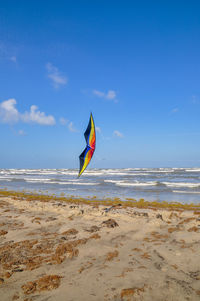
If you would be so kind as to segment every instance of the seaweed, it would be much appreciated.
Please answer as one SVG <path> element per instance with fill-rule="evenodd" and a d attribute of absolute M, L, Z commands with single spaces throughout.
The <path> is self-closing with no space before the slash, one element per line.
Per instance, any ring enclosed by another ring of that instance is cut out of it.
<path fill-rule="evenodd" d="M 194 204 L 192 203 L 188 204 L 184 204 L 177 202 L 171 202 L 161 201 L 163 202 L 155 201 L 147 201 L 143 199 L 137 200 L 131 198 L 127 198 L 123 201 L 118 198 L 113 198 L 99 199 L 95 196 L 89 198 L 85 198 L 70 196 L 67 197 L 51 195 L 47 194 L 31 193 L 23 191 L 10 191 L 5 189 L 0 191 L 0 196 L 5 197 L 12 197 L 18 199 L 29 201 L 38 201 L 45 202 L 54 201 L 65 202 L 69 204 L 78 204 L 76 205 L 84 204 L 91 205 L 96 207 L 100 205 L 111 206 L 118 206 L 118 208 L 125 208 L 130 207 L 156 209 L 156 208 L 172 210 L 200 210 L 200 204 Z"/>

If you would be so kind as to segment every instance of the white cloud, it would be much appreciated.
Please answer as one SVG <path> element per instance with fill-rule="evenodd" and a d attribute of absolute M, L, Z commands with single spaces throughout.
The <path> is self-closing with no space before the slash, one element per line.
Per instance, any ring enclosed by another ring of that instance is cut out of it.
<path fill-rule="evenodd" d="M 97 90 L 93 90 L 93 94 L 99 97 L 105 97 L 105 93 Z"/>
<path fill-rule="evenodd" d="M 175 108 L 171 110 L 171 113 L 176 113 L 180 110 L 177 108 Z"/>
<path fill-rule="evenodd" d="M 78 132 L 78 131 L 74 126 L 73 122 L 69 122 L 68 127 L 69 131 L 72 132 Z"/>
<path fill-rule="evenodd" d="M 112 100 L 116 98 L 116 92 L 113 90 L 109 90 L 106 96 L 106 98 Z"/>
<path fill-rule="evenodd" d="M 21 113 L 17 110 L 16 105 L 17 103 L 15 99 L 9 99 L 0 103 L 0 120 L 1 122 L 11 124 L 16 123 L 20 121 L 26 123 L 34 123 L 42 125 L 53 125 L 57 122 L 55 122 L 55 118 L 51 115 L 47 115 L 43 112 L 39 111 L 37 106 L 33 105 L 31 107 L 29 112 Z"/>
<path fill-rule="evenodd" d="M 25 130 L 19 130 L 18 133 L 18 135 L 23 136 L 25 136 L 27 134 L 23 131 Z"/>
<path fill-rule="evenodd" d="M 5 60 L 9 60 L 15 63 L 17 63 L 17 57 L 14 55 L 12 54 L 16 52 L 16 46 L 15 48 L 11 47 L 10 46 L 5 44 L 0 41 L 0 58 L 4 59 Z"/>
<path fill-rule="evenodd" d="M 95 90 L 93 90 L 93 94 L 98 97 L 101 98 L 109 100 L 115 100 L 116 102 L 116 95 L 117 97 L 116 91 L 112 90 L 108 90 L 108 92 L 106 93 L 101 91 Z"/>
<path fill-rule="evenodd" d="M 54 88 L 58 88 L 63 85 L 66 85 L 68 81 L 67 77 L 62 74 L 58 69 L 57 67 L 53 66 L 53 64 L 49 63 L 48 64 L 47 62 L 46 67 L 48 74 L 48 76 L 52 81 Z"/>
<path fill-rule="evenodd" d="M 62 117 L 59 119 L 61 125 L 67 125 L 67 123 L 70 122 L 66 119 Z"/>
<path fill-rule="evenodd" d="M 96 126 L 95 130 L 96 128 L 96 132 L 102 133 L 101 132 L 101 128 Z"/>
<path fill-rule="evenodd" d="M 18 122 L 20 118 L 20 115 L 18 111 L 15 106 L 16 106 L 16 100 L 12 98 L 13 99 L 10 99 L 6 100 L 1 103 L 0 104 L 0 118 L 1 122 L 5 123 L 9 123 L 10 124 Z"/>
<path fill-rule="evenodd" d="M 192 95 L 192 103 L 194 104 L 198 104 L 199 103 L 199 99 L 198 96 L 194 95 Z"/>
<path fill-rule="evenodd" d="M 113 133 L 114 136 L 116 137 L 123 138 L 123 134 L 117 130 L 116 129 Z"/>
<path fill-rule="evenodd" d="M 59 120 L 61 125 L 66 126 L 67 126 L 67 127 L 70 132 L 78 132 L 78 130 L 74 127 L 74 123 L 71 121 L 65 118 L 61 117 Z"/>
<path fill-rule="evenodd" d="M 21 115 L 21 120 L 26 123 L 36 123 L 42 125 L 54 125 L 56 123 L 54 117 L 51 115 L 46 116 L 44 112 L 41 112 L 39 111 L 37 106 L 33 105 L 32 105 L 30 109 L 30 112 L 25 112 L 25 113 Z"/>

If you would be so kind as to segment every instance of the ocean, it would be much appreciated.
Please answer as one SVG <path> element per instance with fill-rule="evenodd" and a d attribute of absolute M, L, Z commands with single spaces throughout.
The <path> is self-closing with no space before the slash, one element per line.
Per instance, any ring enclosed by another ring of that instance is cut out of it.
<path fill-rule="evenodd" d="M 188 203 L 200 203 L 200 168 L 156 168 L 152 169 L 148 168 L 126 168 L 122 169 L 87 169 L 80 178 L 77 178 L 78 170 L 74 169 L 0 169 L 0 189 L 2 189 L 42 193 L 78 197 L 83 197 L 112 198 L 118 197 L 125 202 L 129 197 L 138 200 L 142 198 L 151 201 L 161 201 Z"/>

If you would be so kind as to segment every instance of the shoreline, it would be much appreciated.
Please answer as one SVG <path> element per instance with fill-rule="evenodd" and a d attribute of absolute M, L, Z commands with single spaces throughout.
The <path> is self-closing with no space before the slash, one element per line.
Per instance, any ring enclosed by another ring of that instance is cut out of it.
<path fill-rule="evenodd" d="M 1 300 L 38 301 L 91 301 L 128 301 L 135 300 L 154 301 L 166 300 L 181 301 L 188 300 L 195 301 L 200 299 L 200 235 L 200 212 L 199 207 L 189 205 L 188 209 L 181 207 L 171 207 L 157 207 L 160 203 L 151 205 L 146 201 L 133 202 L 126 204 L 117 200 L 109 201 L 63 198 L 44 195 L 25 194 L 21 192 L 0 191 L 0 282 Z"/>
<path fill-rule="evenodd" d="M 5 197 L 10 196 L 15 198 L 24 199 L 28 201 L 32 201 L 36 199 L 42 202 L 46 202 L 54 200 L 62 202 L 78 204 L 82 204 L 94 206 L 94 205 L 99 206 L 99 205 L 108 206 L 114 206 L 119 205 L 124 208 L 128 208 L 128 207 L 132 208 L 134 207 L 138 208 L 151 209 L 155 208 L 160 209 L 167 209 L 172 210 L 176 209 L 191 210 L 200 210 L 200 203 L 198 204 L 191 203 L 185 204 L 178 202 L 156 201 L 147 201 L 144 199 L 137 200 L 133 198 L 127 198 L 123 201 L 119 198 L 113 197 L 115 198 L 106 198 L 102 199 L 95 196 L 86 198 L 82 197 L 76 197 L 72 196 L 68 197 L 63 196 L 59 196 L 48 194 L 43 194 L 29 192 L 0 189 L 0 197 Z"/>
<path fill-rule="evenodd" d="M 200 204 L 200 168 L 184 168 L 127 168 L 91 169 L 84 171 L 84 176 L 77 179 L 78 170 L 74 169 L 0 169 L 0 181 L 2 190 L 9 190 L 37 193 L 42 193 L 59 196 L 71 196 L 74 198 L 86 198 L 94 196 L 100 200 L 119 198 L 122 201 L 126 201 L 129 197 L 131 201 L 143 199 L 150 202 L 156 201 L 159 202 L 179 202 L 183 204 L 187 204 L 191 203 Z"/>

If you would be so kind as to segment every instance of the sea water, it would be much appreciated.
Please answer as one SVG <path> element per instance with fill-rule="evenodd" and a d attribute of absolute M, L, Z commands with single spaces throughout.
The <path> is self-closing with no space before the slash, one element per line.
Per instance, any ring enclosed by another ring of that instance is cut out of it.
<path fill-rule="evenodd" d="M 22 191 L 53 194 L 59 195 L 79 197 L 91 197 L 95 196 L 98 198 L 113 198 L 117 197 L 125 201 L 129 198 L 133 198 L 137 200 L 143 198 L 150 201 L 166 201 L 171 202 L 176 201 L 184 203 L 200 203 L 200 168 L 156 168 L 152 169 L 146 168 L 126 168 L 122 169 L 87 169 L 80 178 L 77 178 L 78 170 L 74 169 L 0 169 L 0 189 L 4 189 Z"/>

